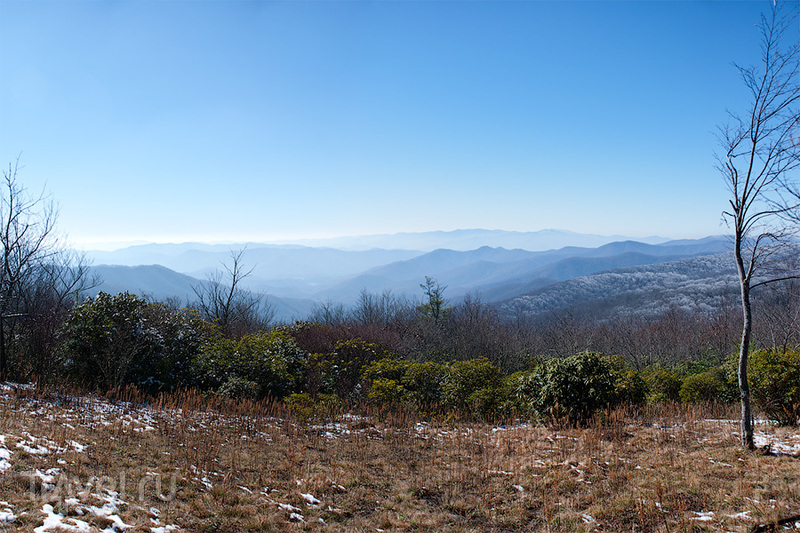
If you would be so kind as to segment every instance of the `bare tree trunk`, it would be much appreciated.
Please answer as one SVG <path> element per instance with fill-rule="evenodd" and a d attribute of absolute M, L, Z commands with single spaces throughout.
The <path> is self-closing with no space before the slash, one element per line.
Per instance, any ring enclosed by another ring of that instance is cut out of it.
<path fill-rule="evenodd" d="M 738 379 L 741 401 L 741 440 L 742 446 L 748 449 L 754 449 L 752 414 L 751 409 L 750 392 L 747 373 L 748 359 L 751 339 L 752 323 L 752 316 L 750 298 L 750 289 L 748 280 L 742 278 L 741 283 L 741 293 L 743 316 L 742 336 L 739 354 L 738 367 Z"/>
<path fill-rule="evenodd" d="M 2 315 L 0 315 L 0 382 L 6 381 L 6 358 L 5 347 L 4 324 L 4 319 Z"/>

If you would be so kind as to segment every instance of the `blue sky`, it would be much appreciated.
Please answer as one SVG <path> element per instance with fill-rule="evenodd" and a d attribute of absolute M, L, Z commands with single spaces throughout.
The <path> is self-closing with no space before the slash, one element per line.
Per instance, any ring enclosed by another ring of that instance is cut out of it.
<path fill-rule="evenodd" d="M 21 153 L 21 177 L 32 190 L 46 188 L 60 204 L 60 228 L 79 246 L 93 247 L 107 241 L 247 241 L 470 228 L 521 230 L 556 228 L 579 232 L 636 236 L 695 237 L 726 232 L 719 219 L 728 195 L 714 168 L 715 127 L 726 120 L 726 109 L 744 109 L 748 101 L 733 65 L 758 62 L 757 20 L 769 1 L 401 1 L 34 1 L 0 0 L 0 161 L 7 163 Z"/>

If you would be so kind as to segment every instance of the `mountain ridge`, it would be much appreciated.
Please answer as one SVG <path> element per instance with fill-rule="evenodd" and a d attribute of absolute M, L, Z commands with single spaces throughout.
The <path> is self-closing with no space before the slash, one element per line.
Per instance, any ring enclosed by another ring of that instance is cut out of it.
<path fill-rule="evenodd" d="M 278 317 L 283 320 L 305 318 L 316 302 L 329 301 L 350 305 L 356 301 L 362 291 L 377 293 L 387 290 L 414 298 L 420 293 L 419 284 L 429 275 L 448 288 L 446 296 L 454 302 L 469 294 L 478 294 L 486 303 L 499 303 L 572 279 L 611 270 L 647 265 L 716 254 L 728 249 L 727 238 L 709 237 L 703 239 L 670 241 L 652 244 L 629 240 L 607 243 L 594 248 L 569 246 L 554 250 L 540 251 L 484 246 L 468 251 L 437 249 L 430 252 L 373 249 L 366 251 L 349 251 L 288 246 L 247 248 L 244 255 L 245 271 L 254 263 L 252 274 L 243 280 L 243 287 L 267 294 L 279 310 Z M 225 258 L 230 258 L 230 250 L 219 244 L 198 250 L 185 243 L 168 249 L 161 257 L 169 256 L 191 271 L 178 272 L 166 266 L 118 266 L 100 265 L 94 270 L 107 279 L 97 290 L 139 292 L 157 298 L 176 296 L 187 301 L 193 298 L 191 287 L 201 283 L 213 266 L 221 267 Z"/>

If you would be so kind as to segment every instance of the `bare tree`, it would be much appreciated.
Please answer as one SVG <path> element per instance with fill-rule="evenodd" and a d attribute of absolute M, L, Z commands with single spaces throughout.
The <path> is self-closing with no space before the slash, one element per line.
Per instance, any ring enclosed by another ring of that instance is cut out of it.
<path fill-rule="evenodd" d="M 487 357 L 505 371 L 512 372 L 525 368 L 529 363 L 530 356 L 514 333 L 511 324 L 504 322 L 492 306 L 483 302 L 479 294 L 467 294 L 453 309 L 446 329 L 445 342 L 456 359 L 463 360 L 472 359 L 482 356 Z"/>
<path fill-rule="evenodd" d="M 750 449 L 754 448 L 750 393 L 747 378 L 747 364 L 751 342 L 752 326 L 751 290 L 763 284 L 796 276 L 796 272 L 780 272 L 773 269 L 782 265 L 781 258 L 788 257 L 783 246 L 790 241 L 791 230 L 795 227 L 790 218 L 798 210 L 798 201 L 790 193 L 797 190 L 794 172 L 800 163 L 800 148 L 794 135 L 800 123 L 798 104 L 800 100 L 798 45 L 794 43 L 784 49 L 782 41 L 796 15 L 783 13 L 782 3 L 776 3 L 768 15 L 762 15 L 759 27 L 761 35 L 761 63 L 757 66 L 737 68 L 751 98 L 744 116 L 729 112 L 730 122 L 719 132 L 720 152 L 716 154 L 719 169 L 730 193 L 730 208 L 722 214 L 733 231 L 733 248 L 740 286 L 743 321 L 738 367 L 738 378 L 741 400 L 741 444 Z"/>
<path fill-rule="evenodd" d="M 243 259 L 245 248 L 237 251 L 230 251 L 230 264 L 223 264 L 223 269 L 212 272 L 204 282 L 193 287 L 197 300 L 194 304 L 206 319 L 215 322 L 226 336 L 238 336 L 268 326 L 274 317 L 274 310 L 267 302 L 264 294 L 252 292 L 242 286 L 242 281 L 251 274 L 253 269 L 244 270 Z"/>
<path fill-rule="evenodd" d="M 754 307 L 760 320 L 754 320 L 754 337 L 759 339 L 759 348 L 780 348 L 782 352 L 786 353 L 792 345 L 800 341 L 800 290 L 800 286 L 796 279 L 773 284 L 767 294 L 761 296 L 760 300 Z"/>
<path fill-rule="evenodd" d="M 49 256 L 46 262 L 37 265 L 21 291 L 20 314 L 20 333 L 14 336 L 15 350 L 19 353 L 21 361 L 18 369 L 28 379 L 34 376 L 41 377 L 52 374 L 58 362 L 56 346 L 59 340 L 61 327 L 73 305 L 82 299 L 86 292 L 99 284 L 99 278 L 90 272 L 89 264 L 84 254 L 68 249 L 59 249 Z"/>
<path fill-rule="evenodd" d="M 308 319 L 312 322 L 329 326 L 341 326 L 346 322 L 347 314 L 344 304 L 327 299 L 316 303 Z"/>
<path fill-rule="evenodd" d="M 384 328 L 388 328 L 392 325 L 398 326 L 405 322 L 411 313 L 412 304 L 403 296 L 395 296 L 389 288 L 378 294 L 363 289 L 350 313 L 352 319 L 357 323 L 364 325 L 374 325 Z"/>
<path fill-rule="evenodd" d="M 2 248 L 2 256 L 0 260 L 0 379 L 5 379 L 7 370 L 6 350 L 7 346 L 7 328 L 12 331 L 18 319 L 23 315 L 21 305 L 23 288 L 31 284 L 32 280 L 37 274 L 38 268 L 47 263 L 58 247 L 54 234 L 57 211 L 51 199 L 43 194 L 31 195 L 18 179 L 19 168 L 19 156 L 3 173 L 2 191 L 0 201 L 0 244 Z"/>

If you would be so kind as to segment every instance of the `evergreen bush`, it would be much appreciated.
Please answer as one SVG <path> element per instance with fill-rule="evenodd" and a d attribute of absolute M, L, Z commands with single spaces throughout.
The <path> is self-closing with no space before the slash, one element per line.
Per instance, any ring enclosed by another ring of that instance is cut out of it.
<path fill-rule="evenodd" d="M 541 420 L 557 420 L 581 424 L 587 422 L 597 410 L 615 404 L 620 400 L 616 385 L 618 376 L 612 369 L 611 363 L 599 354 L 590 351 L 568 357 L 548 360 L 535 369 L 532 374 L 521 380 L 517 389 L 517 394 L 529 399 L 533 410 Z"/>
<path fill-rule="evenodd" d="M 705 402 L 730 403 L 735 398 L 736 392 L 736 384 L 730 380 L 723 368 L 716 367 L 697 374 L 690 375 L 684 378 L 679 394 L 681 401 L 685 403 L 696 402 Z"/>
<path fill-rule="evenodd" d="M 290 336 L 282 332 L 245 334 L 239 341 L 219 336 L 204 345 L 195 359 L 193 369 L 198 384 L 205 388 L 220 389 L 224 387 L 225 394 L 233 394 L 238 391 L 244 394 L 250 394 L 245 382 L 257 384 L 256 397 L 270 396 L 280 398 L 297 391 L 301 382 L 306 357 Z"/>
<path fill-rule="evenodd" d="M 796 347 L 785 350 L 774 349 L 762 350 L 752 353 L 748 362 L 748 374 L 753 400 L 769 419 L 783 425 L 796 425 L 800 416 L 800 351 Z"/>

